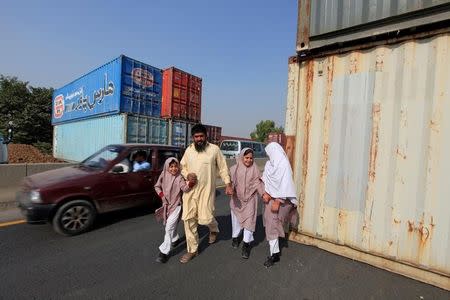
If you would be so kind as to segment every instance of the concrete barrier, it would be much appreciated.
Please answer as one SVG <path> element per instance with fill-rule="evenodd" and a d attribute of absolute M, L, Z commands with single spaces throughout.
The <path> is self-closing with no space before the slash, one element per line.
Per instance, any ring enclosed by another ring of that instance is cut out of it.
<path fill-rule="evenodd" d="M 27 176 L 46 171 L 60 168 L 75 165 L 75 163 L 39 163 L 37 164 L 27 164 Z"/>
<path fill-rule="evenodd" d="M 0 165 L 0 188 L 11 188 L 19 186 L 23 178 L 30 175 L 67 166 L 74 165 L 69 163 L 40 163 L 38 164 L 5 164 Z"/>
<path fill-rule="evenodd" d="M 5 188 L 18 186 L 21 181 L 26 176 L 27 165 L 25 164 L 3 164 L 1 165 L 0 166 L 0 188 Z"/>

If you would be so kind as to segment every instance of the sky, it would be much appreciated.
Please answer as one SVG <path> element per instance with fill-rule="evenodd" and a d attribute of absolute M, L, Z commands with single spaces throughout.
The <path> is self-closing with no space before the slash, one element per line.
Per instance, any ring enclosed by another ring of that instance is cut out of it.
<path fill-rule="evenodd" d="M 31 85 L 59 88 L 97 67 L 122 54 L 160 68 L 174 66 L 203 78 L 202 123 L 221 127 L 223 135 L 248 137 L 260 120 L 274 120 L 277 126 L 284 126 L 285 118 L 288 58 L 295 54 L 297 0 L 270 1 L 266 0 L 199 0 L 99 1 L 1 0 L 0 21 L 0 75 L 15 76 Z"/>

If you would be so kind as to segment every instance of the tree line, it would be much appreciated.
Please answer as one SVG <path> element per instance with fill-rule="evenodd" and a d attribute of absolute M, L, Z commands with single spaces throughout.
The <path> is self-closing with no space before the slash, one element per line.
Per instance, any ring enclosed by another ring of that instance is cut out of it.
<path fill-rule="evenodd" d="M 5 136 L 9 120 L 13 122 L 13 126 L 14 134 L 13 143 L 29 144 L 33 145 L 45 153 L 51 154 L 53 134 L 51 122 L 53 88 L 34 87 L 16 77 L 12 77 L 0 75 L 0 133 Z"/>

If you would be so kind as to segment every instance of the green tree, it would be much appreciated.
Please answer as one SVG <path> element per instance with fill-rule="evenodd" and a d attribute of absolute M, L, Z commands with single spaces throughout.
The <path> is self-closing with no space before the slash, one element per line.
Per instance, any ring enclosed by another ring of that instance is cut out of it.
<path fill-rule="evenodd" d="M 51 149 L 52 139 L 51 110 L 53 88 L 37 88 L 29 86 L 28 82 L 19 81 L 16 77 L 7 77 L 0 74 L 0 132 L 5 133 L 8 121 L 12 121 L 14 125 L 14 134 L 13 143 L 32 144 L 47 152 Z"/>
<path fill-rule="evenodd" d="M 250 134 L 251 138 L 257 141 L 264 142 L 266 141 L 269 134 L 269 133 L 273 132 L 280 133 L 284 132 L 284 128 L 280 126 L 281 127 L 276 127 L 275 122 L 271 120 L 261 120 L 256 126 L 256 130 L 255 130 Z"/>

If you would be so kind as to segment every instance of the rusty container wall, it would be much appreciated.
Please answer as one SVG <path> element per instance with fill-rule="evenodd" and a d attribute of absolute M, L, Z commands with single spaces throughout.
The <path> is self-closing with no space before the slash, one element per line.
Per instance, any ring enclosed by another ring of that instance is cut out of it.
<path fill-rule="evenodd" d="M 292 156 L 295 181 L 297 185 L 300 203 L 298 208 L 300 221 L 297 234 L 335 246 L 342 246 L 384 261 L 373 264 L 450 290 L 450 186 L 448 182 L 450 166 L 450 34 L 446 33 L 426 38 L 411 40 L 396 44 L 379 46 L 366 50 L 354 51 L 301 61 L 290 60 L 286 122 L 286 135 L 294 141 Z M 404 268 L 428 272 L 426 276 L 418 275 L 413 271 L 403 272 Z M 398 267 L 390 267 L 393 262 Z"/>
<path fill-rule="evenodd" d="M 391 32 L 399 33 L 399 31 L 412 29 L 417 32 L 419 26 L 450 20 L 450 0 L 299 0 L 297 51 L 317 48 L 347 42 Z"/>

